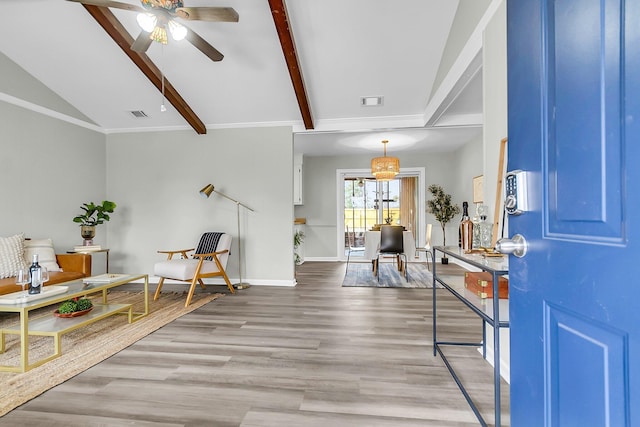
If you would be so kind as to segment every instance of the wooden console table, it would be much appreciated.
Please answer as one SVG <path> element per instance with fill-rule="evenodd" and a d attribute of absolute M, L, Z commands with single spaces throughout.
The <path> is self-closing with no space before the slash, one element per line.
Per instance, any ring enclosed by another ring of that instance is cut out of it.
<path fill-rule="evenodd" d="M 25 302 L 12 303 L 10 295 L 0 296 L 0 312 L 12 313 L 19 313 L 19 323 L 12 327 L 0 329 L 0 353 L 5 353 L 5 335 L 10 334 L 20 336 L 20 366 L 0 365 L 0 371 L 11 372 L 25 372 L 62 355 L 61 336 L 67 333 L 115 314 L 127 314 L 129 324 L 149 315 L 148 288 L 148 275 L 144 274 L 139 275 L 117 274 L 99 276 L 105 281 L 84 283 L 91 277 L 67 282 L 42 288 L 45 295 L 39 295 L 37 299 Z M 95 294 L 102 291 L 102 304 L 94 304 L 94 309 L 86 315 L 73 318 L 59 318 L 54 316 L 52 311 L 51 315 L 29 320 L 29 313 L 40 308 L 51 306 L 73 298 Z M 108 290 L 140 279 L 144 279 L 144 292 L 143 296 L 144 312 L 134 312 L 131 304 L 116 304 L 108 303 Z M 29 363 L 29 335 L 38 336 L 50 336 L 54 338 L 54 350 L 52 354 L 33 363 Z M 47 288 L 55 288 L 56 292 L 51 291 L 51 296 L 47 295 Z M 68 288 L 63 292 L 57 293 L 62 286 Z M 105 280 L 103 276 L 114 276 Z"/>

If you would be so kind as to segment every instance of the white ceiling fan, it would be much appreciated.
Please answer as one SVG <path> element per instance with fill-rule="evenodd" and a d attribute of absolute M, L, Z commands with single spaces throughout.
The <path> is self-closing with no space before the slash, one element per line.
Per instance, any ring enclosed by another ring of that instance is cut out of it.
<path fill-rule="evenodd" d="M 140 0 L 141 6 L 109 0 L 68 0 L 86 5 L 115 8 L 138 12 L 137 21 L 141 28 L 141 32 L 130 48 L 137 52 L 146 52 L 153 41 L 165 44 L 168 43 L 167 29 L 174 40 L 181 40 L 186 38 L 190 43 L 213 61 L 220 61 L 225 57 L 205 40 L 178 20 L 220 22 L 238 22 L 239 17 L 236 11 L 230 7 L 184 7 L 183 0 Z"/>

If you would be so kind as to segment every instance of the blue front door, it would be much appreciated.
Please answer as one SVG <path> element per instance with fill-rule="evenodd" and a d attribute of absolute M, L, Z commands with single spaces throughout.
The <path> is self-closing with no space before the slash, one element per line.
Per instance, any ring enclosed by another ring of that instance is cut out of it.
<path fill-rule="evenodd" d="M 508 138 L 508 168 L 529 171 L 529 212 L 509 218 L 509 233 L 524 235 L 530 247 L 524 258 L 510 258 L 511 416 L 512 426 L 640 426 L 640 13 L 640 0 L 507 0 L 509 133 Z"/>

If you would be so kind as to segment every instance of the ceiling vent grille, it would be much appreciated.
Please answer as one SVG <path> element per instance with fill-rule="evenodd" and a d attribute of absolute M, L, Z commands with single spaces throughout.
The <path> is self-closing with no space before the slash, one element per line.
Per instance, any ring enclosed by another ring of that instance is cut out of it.
<path fill-rule="evenodd" d="M 140 110 L 132 110 L 134 111 L 129 111 L 129 112 L 133 117 L 138 118 L 147 118 L 148 116 L 144 111 Z"/>
<path fill-rule="evenodd" d="M 376 106 L 382 106 L 383 104 L 384 97 L 382 96 L 369 96 L 365 97 L 361 97 L 360 100 L 360 105 L 365 107 Z"/>

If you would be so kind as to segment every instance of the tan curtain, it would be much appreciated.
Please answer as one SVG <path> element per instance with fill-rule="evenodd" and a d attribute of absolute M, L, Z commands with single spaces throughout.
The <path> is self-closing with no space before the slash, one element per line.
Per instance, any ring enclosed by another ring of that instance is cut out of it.
<path fill-rule="evenodd" d="M 400 179 L 400 222 L 407 230 L 411 230 L 414 234 L 417 226 L 417 213 L 416 209 L 417 205 L 417 177 L 404 177 Z"/>

